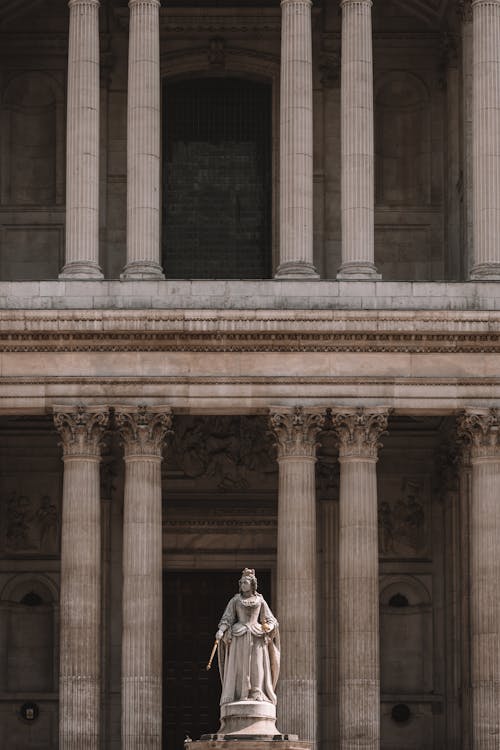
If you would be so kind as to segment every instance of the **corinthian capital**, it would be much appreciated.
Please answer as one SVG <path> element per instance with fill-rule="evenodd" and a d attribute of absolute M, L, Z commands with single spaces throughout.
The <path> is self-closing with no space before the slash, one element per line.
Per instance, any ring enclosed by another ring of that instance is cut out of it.
<path fill-rule="evenodd" d="M 465 445 L 469 446 L 472 460 L 479 458 L 494 458 L 500 461 L 500 410 L 492 408 L 488 409 L 466 410 L 459 415 L 457 419 L 457 435 L 464 441 Z"/>
<path fill-rule="evenodd" d="M 325 420 L 324 409 L 305 409 L 301 407 L 293 407 L 291 408 L 279 408 L 271 410 L 269 421 L 271 429 L 274 434 L 278 451 L 278 459 L 293 457 L 316 458 L 317 436 L 323 427 Z"/>
<path fill-rule="evenodd" d="M 166 437 L 172 430 L 172 417 L 171 408 L 167 406 L 149 407 L 141 405 L 136 407 L 116 407 L 115 412 L 116 422 L 124 447 L 125 457 L 136 455 L 161 457 L 163 444 Z"/>
<path fill-rule="evenodd" d="M 109 412 L 108 407 L 87 407 L 79 405 L 74 407 L 54 406 L 54 424 L 62 439 L 63 454 L 64 458 L 71 457 L 89 457 L 100 458 L 101 444 L 104 433 L 109 423 Z"/>
<path fill-rule="evenodd" d="M 386 432 L 390 410 L 386 408 L 367 409 L 363 408 L 334 408 L 331 412 L 332 425 L 337 435 L 339 443 L 339 459 L 348 458 L 377 459 L 380 445 L 379 438 Z"/>

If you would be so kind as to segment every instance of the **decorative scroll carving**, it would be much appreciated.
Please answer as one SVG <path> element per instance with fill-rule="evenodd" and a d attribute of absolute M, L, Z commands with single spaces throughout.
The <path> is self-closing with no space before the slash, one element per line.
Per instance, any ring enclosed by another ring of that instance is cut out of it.
<path fill-rule="evenodd" d="M 64 457 L 75 456 L 82 456 L 100 458 L 101 444 L 104 433 L 109 423 L 109 412 L 108 407 L 94 407 L 88 408 L 83 405 L 79 405 L 75 407 L 54 407 L 54 423 L 61 436 Z"/>
<path fill-rule="evenodd" d="M 258 472 L 259 477 L 277 472 L 277 466 L 273 453 L 270 438 L 267 433 L 265 420 L 261 417 L 247 416 L 219 416 L 209 418 L 199 417 L 182 417 L 176 423 L 176 429 L 168 459 L 168 470 L 180 471 L 188 479 L 204 478 L 215 481 L 217 488 L 224 491 L 247 488 L 252 482 L 252 474 Z"/>
<path fill-rule="evenodd" d="M 274 410 L 270 415 L 270 427 L 277 440 L 278 459 L 289 457 L 315 457 L 316 453 L 318 433 L 323 429 L 325 421 L 325 409 L 306 409 L 302 407 Z"/>
<path fill-rule="evenodd" d="M 385 408 L 369 410 L 364 408 L 347 409 L 332 409 L 331 414 L 332 425 L 337 435 L 339 443 L 339 458 L 356 457 L 368 459 L 377 459 L 380 444 L 378 439 L 387 431 L 388 419 L 390 410 Z"/>
<path fill-rule="evenodd" d="M 464 443 L 470 447 L 471 455 L 471 459 L 484 458 L 493 458 L 500 461 L 500 440 L 499 436 L 500 424 L 500 409 L 491 408 L 489 409 L 467 410 L 461 413 L 457 419 L 457 431 L 459 438 L 463 439 Z"/>
<path fill-rule="evenodd" d="M 457 12 L 462 23 L 472 23 L 473 14 L 472 13 L 472 4 L 471 0 L 458 0 L 457 5 Z"/>
<path fill-rule="evenodd" d="M 428 532 L 428 507 L 424 499 L 423 484 L 413 479 L 404 478 L 399 497 L 394 501 L 382 496 L 379 501 L 378 517 L 379 531 L 379 546 L 380 552 L 383 556 L 402 557 L 425 554 L 427 550 Z"/>
<path fill-rule="evenodd" d="M 125 457 L 133 455 L 148 455 L 161 456 L 165 437 L 172 432 L 172 415 L 170 407 L 166 406 L 160 407 L 149 407 L 144 404 L 137 407 L 117 407 L 115 413 L 116 422 L 124 447 Z"/>

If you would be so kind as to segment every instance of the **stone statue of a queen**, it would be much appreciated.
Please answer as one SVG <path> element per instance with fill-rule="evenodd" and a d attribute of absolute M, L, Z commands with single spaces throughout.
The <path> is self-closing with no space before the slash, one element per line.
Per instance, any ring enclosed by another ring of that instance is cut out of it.
<path fill-rule="evenodd" d="M 262 595 L 257 592 L 257 581 L 254 569 L 244 568 L 239 583 L 239 592 L 229 601 L 219 623 L 217 633 L 219 668 L 222 685 L 221 704 L 221 732 L 233 734 L 276 735 L 276 687 L 280 665 L 280 648 L 278 623 Z"/>

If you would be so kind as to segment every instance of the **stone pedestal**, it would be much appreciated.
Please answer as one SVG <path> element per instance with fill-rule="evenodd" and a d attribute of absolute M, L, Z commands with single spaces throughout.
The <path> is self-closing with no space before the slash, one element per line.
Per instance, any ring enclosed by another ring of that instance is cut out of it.
<path fill-rule="evenodd" d="M 289 735 L 283 735 L 276 739 L 268 739 L 264 740 L 240 738 L 234 740 L 216 739 L 204 739 L 197 741 L 188 743 L 185 747 L 189 750 L 273 750 L 312 750 L 312 745 L 310 742 L 291 739 Z"/>
<path fill-rule="evenodd" d="M 226 737 L 235 735 L 244 737 L 249 735 L 265 739 L 278 735 L 279 733 L 276 727 L 276 708 L 274 704 L 261 701 L 239 701 L 226 704 L 221 706 L 221 725 L 218 734 Z"/>

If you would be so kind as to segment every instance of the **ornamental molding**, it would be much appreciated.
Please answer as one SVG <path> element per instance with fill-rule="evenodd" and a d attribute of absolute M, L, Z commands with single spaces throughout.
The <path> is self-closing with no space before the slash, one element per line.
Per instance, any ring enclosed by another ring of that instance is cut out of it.
<path fill-rule="evenodd" d="M 259 8 L 258 10 L 250 8 L 240 8 L 236 15 L 233 9 L 228 8 L 226 13 L 222 8 L 209 9 L 204 7 L 202 14 L 196 14 L 196 9 L 190 8 L 185 10 L 165 7 L 160 8 L 160 30 L 162 34 L 187 34 L 200 33 L 204 34 L 235 33 L 247 34 L 252 33 L 279 35 L 281 31 L 281 12 L 278 4 L 275 8 Z M 116 8 L 112 11 L 123 29 L 129 28 L 129 12 L 127 8 Z"/>
<path fill-rule="evenodd" d="M 352 458 L 376 460 L 378 456 L 378 449 L 383 446 L 379 441 L 380 437 L 387 432 L 388 418 L 391 410 L 384 407 L 378 408 L 355 408 L 333 407 L 330 412 L 331 425 L 338 439 L 340 461 L 347 458 Z"/>
<path fill-rule="evenodd" d="M 125 459 L 131 456 L 148 456 L 161 457 L 165 439 L 172 431 L 172 415 L 171 408 L 167 406 L 148 406 L 144 404 L 136 407 L 122 406 L 115 407 L 115 420 L 124 448 Z"/>
<path fill-rule="evenodd" d="M 272 408 L 270 410 L 269 424 L 272 433 L 275 437 L 278 454 L 278 460 L 291 457 L 316 458 L 316 450 L 319 445 L 317 438 L 325 423 L 325 408 L 316 408 L 307 409 L 300 407 L 283 408 L 279 407 Z"/>
<path fill-rule="evenodd" d="M 154 351 L 219 352 L 389 352 L 416 353 L 500 353 L 500 312 L 432 311 L 287 311 L 259 310 L 211 311 L 185 310 L 87 311 L 1 310 L 0 315 L 0 352 Z"/>
<path fill-rule="evenodd" d="M 54 424 L 62 438 L 61 442 L 64 458 L 73 457 L 100 458 L 103 436 L 109 425 L 109 407 L 88 407 L 79 405 L 74 407 L 54 406 Z"/>

